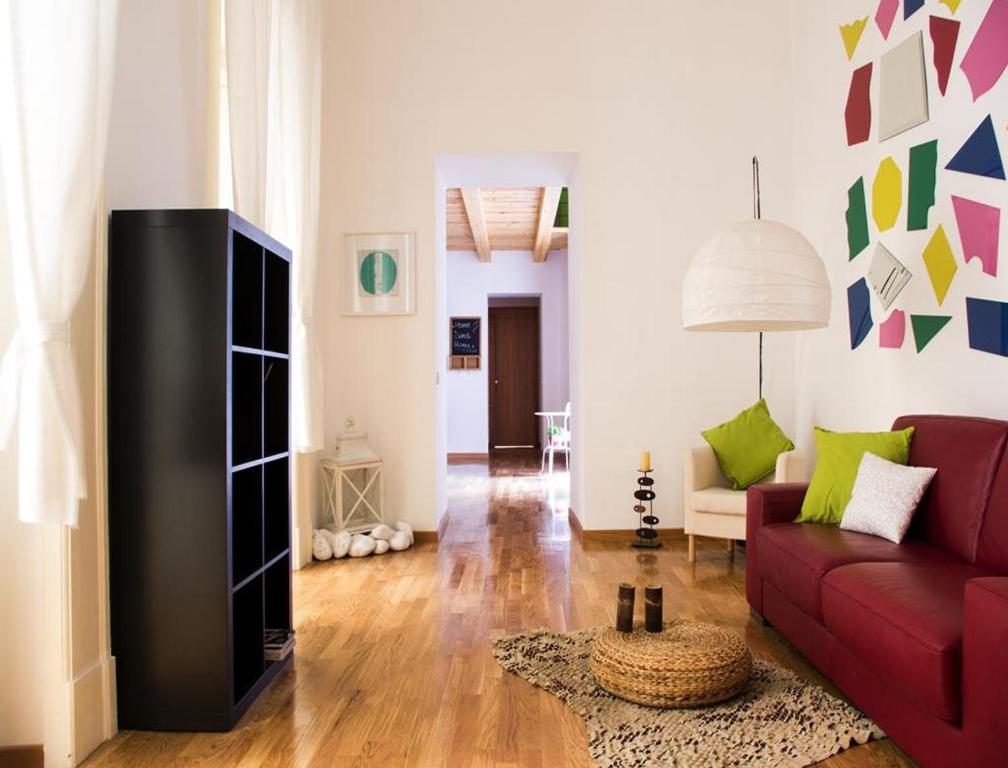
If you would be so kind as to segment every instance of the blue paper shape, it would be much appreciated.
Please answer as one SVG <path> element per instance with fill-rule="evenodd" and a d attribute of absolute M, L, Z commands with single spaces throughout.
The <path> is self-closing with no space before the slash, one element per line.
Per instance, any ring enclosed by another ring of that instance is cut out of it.
<path fill-rule="evenodd" d="M 1006 178 L 991 116 L 989 115 L 980 124 L 945 167 L 951 170 L 1004 180 Z"/>
<path fill-rule="evenodd" d="M 917 11 L 924 5 L 924 0 L 904 0 L 904 19 L 907 19 Z"/>
<path fill-rule="evenodd" d="M 1008 357 L 1008 303 L 967 297 L 966 302 L 969 345 L 972 349 Z"/>
<path fill-rule="evenodd" d="M 856 349 L 867 337 L 873 326 L 873 322 L 870 310 L 870 298 L 869 289 L 866 281 L 863 277 L 848 287 L 847 292 L 851 349 Z"/>

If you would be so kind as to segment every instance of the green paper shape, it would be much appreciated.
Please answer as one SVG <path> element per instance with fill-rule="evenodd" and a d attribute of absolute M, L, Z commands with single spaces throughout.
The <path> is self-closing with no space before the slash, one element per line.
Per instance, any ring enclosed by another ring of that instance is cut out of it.
<path fill-rule="evenodd" d="M 916 349 L 919 354 L 951 319 L 952 316 L 919 315 L 911 315 L 911 319 Z"/>
<path fill-rule="evenodd" d="M 869 244 L 869 233 L 868 228 L 864 180 L 862 176 L 848 189 L 848 206 L 846 210 L 847 238 L 849 257 L 849 262 L 859 255 Z"/>
<path fill-rule="evenodd" d="M 907 223 L 907 231 L 928 229 L 929 210 L 935 203 L 936 168 L 937 164 L 937 139 L 911 148 L 909 154 L 909 193 Z"/>

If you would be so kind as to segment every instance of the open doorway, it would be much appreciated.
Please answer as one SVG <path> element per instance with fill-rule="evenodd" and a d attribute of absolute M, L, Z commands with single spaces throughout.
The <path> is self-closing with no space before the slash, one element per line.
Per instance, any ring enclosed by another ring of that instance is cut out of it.
<path fill-rule="evenodd" d="M 439 318 L 445 342 L 438 350 L 440 375 L 438 419 L 443 421 L 444 474 L 438 483 L 446 509 L 448 485 L 457 486 L 463 477 L 471 490 L 480 478 L 517 478 L 526 487 L 541 487 L 543 497 L 557 502 L 555 512 L 567 513 L 571 475 L 567 467 L 577 468 L 571 433 L 577 430 L 571 372 L 572 329 L 569 278 L 572 271 L 569 249 L 572 155 L 454 158 L 439 167 Z"/>

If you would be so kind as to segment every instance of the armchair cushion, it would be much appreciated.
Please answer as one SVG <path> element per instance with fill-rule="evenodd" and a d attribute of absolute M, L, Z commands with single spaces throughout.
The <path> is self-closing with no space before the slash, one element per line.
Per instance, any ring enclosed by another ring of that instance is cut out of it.
<path fill-rule="evenodd" d="M 770 416 L 765 400 L 760 399 L 755 405 L 743 411 L 729 421 L 701 433 L 714 451 L 722 471 L 734 490 L 742 490 L 762 479 L 774 470 L 779 454 L 793 449 L 794 445 Z"/>

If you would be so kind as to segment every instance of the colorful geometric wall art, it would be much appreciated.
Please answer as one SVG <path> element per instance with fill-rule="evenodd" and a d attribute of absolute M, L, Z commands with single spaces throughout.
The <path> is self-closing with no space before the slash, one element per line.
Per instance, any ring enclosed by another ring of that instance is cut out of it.
<path fill-rule="evenodd" d="M 925 315 L 917 315 L 915 314 L 911 316 L 911 323 L 917 352 L 920 353 L 946 325 L 951 320 L 951 316 Z"/>
<path fill-rule="evenodd" d="M 1008 357 L 1008 303 L 967 297 L 966 302 L 969 345 L 972 349 Z"/>
<path fill-rule="evenodd" d="M 901 348 L 904 342 L 906 327 L 906 318 L 905 313 L 901 310 L 895 309 L 886 320 L 879 325 L 879 346 L 883 348 L 891 348 L 896 349 Z"/>
<path fill-rule="evenodd" d="M 899 294 L 912 277 L 911 272 L 880 242 L 876 247 L 868 273 L 868 280 L 879 301 L 884 309 L 888 309 Z"/>
<path fill-rule="evenodd" d="M 937 139 L 929 142 L 911 147 L 909 154 L 909 168 L 907 226 L 908 231 L 928 229 L 928 214 L 935 201 L 936 168 L 937 164 Z"/>
<path fill-rule="evenodd" d="M 939 0 L 939 3 L 947 6 L 952 14 L 956 13 L 960 4 L 961 0 Z"/>
<path fill-rule="evenodd" d="M 922 32 L 918 32 L 883 55 L 880 60 L 879 110 L 879 140 L 883 141 L 927 121 L 928 117 L 928 104 Z"/>
<path fill-rule="evenodd" d="M 904 0 L 904 19 L 907 19 L 919 10 L 924 5 L 924 0 Z"/>
<path fill-rule="evenodd" d="M 976 258 L 980 260 L 983 272 L 992 276 L 997 276 L 1000 217 L 1000 210 L 995 207 L 953 195 L 951 199 L 959 233 L 964 263 Z"/>
<path fill-rule="evenodd" d="M 845 110 L 845 119 L 847 143 L 850 146 L 867 141 L 870 133 L 871 119 L 870 86 L 873 64 L 870 62 L 858 68 L 852 73 Z"/>
<path fill-rule="evenodd" d="M 862 19 L 857 20 L 839 27 L 848 61 L 852 59 L 856 48 L 860 40 L 868 20 L 867 16 Z"/>
<path fill-rule="evenodd" d="M 851 349 L 855 349 L 863 342 L 870 332 L 873 325 L 870 309 L 870 296 L 868 287 L 865 278 L 861 278 L 847 288 L 849 325 Z"/>
<path fill-rule="evenodd" d="M 946 169 L 999 179 L 1006 178 L 991 116 L 989 114 L 974 131 L 946 166 Z M 1008 38 L 1006 38 L 1006 48 L 1008 48 Z"/>
<path fill-rule="evenodd" d="M 929 26 L 933 49 L 933 62 L 936 70 L 938 87 L 941 94 L 945 95 L 953 61 L 960 23 L 954 20 L 935 16 L 931 16 Z"/>
<path fill-rule="evenodd" d="M 923 260 L 938 304 L 942 305 L 958 267 L 943 226 L 939 224 L 923 252 Z"/>
<path fill-rule="evenodd" d="M 960 66 L 969 81 L 974 102 L 993 87 L 1008 66 L 1008 0 L 992 0 L 989 8 L 961 62 Z"/>
<path fill-rule="evenodd" d="M 883 39 L 887 39 L 900 4 L 899 0 L 880 0 L 874 17 L 876 24 L 882 35 Z"/>
<path fill-rule="evenodd" d="M 846 211 L 847 237 L 849 261 L 853 259 L 869 245 L 869 235 L 867 219 L 865 190 L 863 177 L 859 177 L 857 181 L 848 189 L 848 205 Z"/>
<path fill-rule="evenodd" d="M 902 173 L 892 157 L 886 157 L 879 165 L 872 187 L 872 215 L 879 231 L 884 231 L 892 228 L 895 224 L 902 205 Z"/>

